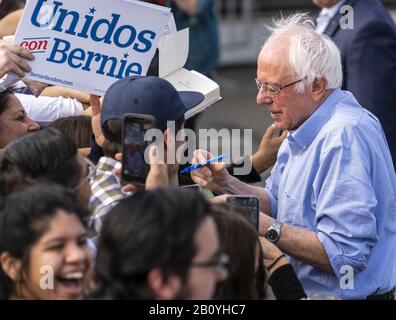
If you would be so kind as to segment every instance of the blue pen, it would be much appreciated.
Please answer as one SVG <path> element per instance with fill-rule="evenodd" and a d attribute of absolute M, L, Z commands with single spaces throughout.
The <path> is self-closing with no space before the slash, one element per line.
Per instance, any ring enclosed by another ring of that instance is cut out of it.
<path fill-rule="evenodd" d="M 184 169 L 180 172 L 182 174 L 189 173 L 198 169 L 204 166 L 205 166 L 218 162 L 222 161 L 223 159 L 227 157 L 227 155 L 220 155 L 220 156 L 212 158 L 206 161 L 205 163 L 201 164 L 196 164 L 191 166 Z"/>

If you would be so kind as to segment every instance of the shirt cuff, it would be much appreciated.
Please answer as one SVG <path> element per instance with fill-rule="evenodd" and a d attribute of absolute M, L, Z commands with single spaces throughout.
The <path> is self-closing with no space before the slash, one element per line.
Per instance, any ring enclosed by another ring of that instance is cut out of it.
<path fill-rule="evenodd" d="M 317 234 L 317 235 L 320 242 L 324 247 L 329 259 L 330 264 L 337 278 L 340 279 L 347 271 L 351 266 L 354 272 L 360 272 L 364 270 L 367 266 L 367 260 L 364 256 L 356 255 L 352 257 L 346 256 L 333 240 L 326 234 L 320 231 Z"/>
<path fill-rule="evenodd" d="M 272 217 L 276 219 L 277 217 L 277 201 L 275 197 L 272 194 L 267 188 L 264 188 L 269 198 L 270 203 L 271 215 Z"/>

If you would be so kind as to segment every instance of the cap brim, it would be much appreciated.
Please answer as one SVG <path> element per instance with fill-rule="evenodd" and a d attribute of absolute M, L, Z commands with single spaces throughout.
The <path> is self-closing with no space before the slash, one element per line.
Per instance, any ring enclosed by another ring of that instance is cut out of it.
<path fill-rule="evenodd" d="M 202 93 L 193 91 L 179 91 L 179 94 L 182 101 L 184 105 L 188 110 L 191 109 L 199 104 L 204 100 L 204 96 Z"/>

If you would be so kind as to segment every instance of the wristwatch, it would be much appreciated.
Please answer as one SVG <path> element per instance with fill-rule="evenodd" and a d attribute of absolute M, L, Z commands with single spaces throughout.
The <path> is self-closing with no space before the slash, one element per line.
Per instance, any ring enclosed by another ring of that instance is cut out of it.
<path fill-rule="evenodd" d="M 281 230 L 282 222 L 275 220 L 274 222 L 268 230 L 266 231 L 265 236 L 266 239 L 274 243 L 276 243 L 279 239 Z"/>

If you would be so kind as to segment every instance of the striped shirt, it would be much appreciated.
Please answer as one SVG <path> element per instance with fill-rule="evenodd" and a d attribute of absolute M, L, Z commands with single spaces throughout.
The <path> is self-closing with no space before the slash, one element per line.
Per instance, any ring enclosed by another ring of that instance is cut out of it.
<path fill-rule="evenodd" d="M 119 177 L 115 174 L 116 170 L 121 168 L 121 163 L 109 157 L 101 157 L 97 165 L 96 174 L 91 181 L 91 185 L 92 195 L 90 199 L 90 207 L 93 213 L 91 217 L 90 230 L 91 236 L 94 236 L 98 234 L 102 226 L 103 220 L 109 211 L 121 200 L 126 196 L 130 195 L 130 193 L 126 193 L 122 191 L 122 186 Z"/>

